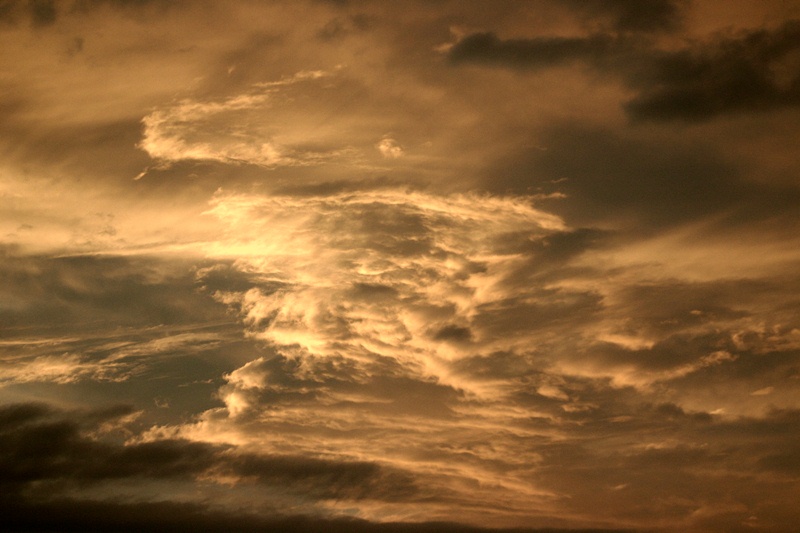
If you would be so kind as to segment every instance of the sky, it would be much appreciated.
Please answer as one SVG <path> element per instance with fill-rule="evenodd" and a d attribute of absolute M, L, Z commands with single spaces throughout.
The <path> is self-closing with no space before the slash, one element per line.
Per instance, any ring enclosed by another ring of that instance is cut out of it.
<path fill-rule="evenodd" d="M 10 531 L 486 532 L 491 531 L 788 532 L 800 521 L 800 3 L 792 0 L 567 0 L 419 1 L 1 0 L 0 19 L 0 517 Z"/>

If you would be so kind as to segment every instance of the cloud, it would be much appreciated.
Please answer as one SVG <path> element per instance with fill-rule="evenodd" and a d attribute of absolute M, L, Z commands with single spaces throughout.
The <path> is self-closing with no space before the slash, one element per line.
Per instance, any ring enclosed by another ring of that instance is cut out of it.
<path fill-rule="evenodd" d="M 2 27 L 3 95 L 2 233 L 11 244 L 0 258 L 0 403 L 49 398 L 60 406 L 128 402 L 131 406 L 88 412 L 22 403 L 0 410 L 0 515 L 17 530 L 75 530 L 484 531 L 448 523 L 557 528 L 662 528 L 666 531 L 785 529 L 798 522 L 795 490 L 800 330 L 793 112 L 795 34 L 787 6 L 614 0 L 501 2 L 487 10 L 472 3 L 377 5 L 348 2 L 202 4 L 204 8 L 112 1 L 56 3 L 56 22 L 29 29 L 29 2 L 18 3 L 21 24 Z"/>
<path fill-rule="evenodd" d="M 389 137 L 385 137 L 376 145 L 383 157 L 390 159 L 394 159 L 404 156 L 404 149 L 397 143 L 397 141 Z"/>
<path fill-rule="evenodd" d="M 676 254 L 671 249 L 648 255 L 646 262 L 608 260 L 619 251 L 608 232 L 568 228 L 561 219 L 532 207 L 533 197 L 434 194 L 412 190 L 378 189 L 294 196 L 218 192 L 208 212 L 227 226 L 226 235 L 205 247 L 209 258 L 221 262 L 199 273 L 216 299 L 238 313 L 249 337 L 266 344 L 274 353 L 253 359 L 228 373 L 217 394 L 224 407 L 209 410 L 187 424 L 155 426 L 145 433 L 143 440 L 185 439 L 278 455 L 290 452 L 315 458 L 323 451 L 353 461 L 378 463 L 413 476 L 415 489 L 407 493 L 422 515 L 465 520 L 482 523 L 472 511 L 481 499 L 519 520 L 558 516 L 561 525 L 573 525 L 596 493 L 613 486 L 650 487 L 632 506 L 630 493 L 608 498 L 608 524 L 620 526 L 619 515 L 641 525 L 654 513 L 676 524 L 693 524 L 696 507 L 649 504 L 667 494 L 695 494 L 688 488 L 708 465 L 721 471 L 763 472 L 785 459 L 750 459 L 738 466 L 714 455 L 732 441 L 713 440 L 709 450 L 695 445 L 707 427 L 763 420 L 775 395 L 794 406 L 775 384 L 776 376 L 796 371 L 795 321 L 781 310 L 789 300 L 774 297 L 781 281 L 762 271 L 762 278 L 729 280 L 728 270 L 713 271 L 706 280 L 665 277 L 659 269 Z M 357 507 L 361 518 L 407 516 L 400 506 L 364 502 Z M 589 450 L 581 442 L 587 437 L 617 439 L 613 450 Z M 669 463 L 682 464 L 681 485 L 674 485 L 663 471 Z M 759 335 L 748 334 L 761 322 L 783 328 Z M 710 392 L 719 381 L 738 384 L 725 394 Z M 669 439 L 667 449 L 642 448 L 642 434 L 650 444 Z M 440 514 L 431 494 L 447 500 L 450 511 Z M 768 385 L 776 388 L 771 396 L 750 394 Z M 736 440 L 737 455 L 750 449 L 746 440 Z M 713 497 L 706 503 L 720 509 L 725 499 Z M 777 488 L 771 479 L 762 488 L 772 495 Z M 759 359 L 757 352 L 771 349 L 771 357 Z M 565 494 L 581 496 L 574 504 Z"/>
<path fill-rule="evenodd" d="M 0 21 L 15 24 L 22 19 L 29 19 L 32 27 L 37 29 L 50 27 L 54 25 L 65 16 L 73 16 L 77 14 L 86 14 L 105 6 L 123 11 L 133 11 L 140 14 L 147 13 L 147 7 L 156 6 L 162 8 L 168 7 L 173 4 L 172 0 L 77 0 L 56 2 L 55 0 L 5 0 L 0 6 Z"/>
<path fill-rule="evenodd" d="M 797 106 L 800 102 L 800 79 L 796 74 L 800 65 L 797 58 L 800 51 L 800 21 L 792 20 L 773 30 L 761 29 L 721 38 L 707 45 L 656 55 L 649 69 L 642 72 L 642 77 L 629 77 L 629 83 L 640 90 L 640 94 L 624 105 L 631 118 L 642 120 L 701 120 L 724 114 L 769 110 Z"/>
<path fill-rule="evenodd" d="M 600 35 L 590 38 L 545 37 L 529 39 L 517 39 L 501 40 L 493 33 L 475 33 L 462 38 L 448 51 L 448 58 L 455 63 L 466 63 L 471 62 L 502 65 L 514 68 L 533 69 L 559 65 L 576 60 L 587 60 L 595 56 L 601 56 L 612 42 L 611 38 Z"/>
<path fill-rule="evenodd" d="M 29 4 L 31 13 L 32 21 L 34 25 L 44 26 L 52 24 L 56 21 L 57 15 L 54 0 L 32 0 Z"/>
<path fill-rule="evenodd" d="M 772 110 L 800 105 L 800 83 L 796 75 L 798 51 L 800 47 L 800 22 L 791 19 L 775 29 L 759 29 L 724 35 L 716 35 L 705 41 L 691 43 L 679 49 L 665 50 L 635 40 L 604 33 L 575 37 L 536 37 L 524 39 L 501 39 L 491 32 L 475 33 L 460 38 L 448 51 L 448 58 L 454 63 L 475 63 L 504 66 L 524 70 L 558 66 L 577 61 L 617 76 L 637 94 L 622 105 L 631 119 L 662 121 L 672 120 L 703 121 L 719 115 Z"/>
<path fill-rule="evenodd" d="M 257 83 L 246 93 L 218 100 L 200 100 L 184 99 L 171 106 L 155 110 L 142 120 L 144 127 L 143 137 L 138 146 L 162 165 L 185 160 L 196 161 L 215 161 L 232 164 L 247 164 L 269 167 L 319 164 L 341 156 L 347 152 L 347 145 L 325 146 L 329 141 L 325 129 L 317 127 L 313 130 L 303 129 L 303 125 L 284 121 L 297 100 L 308 101 L 309 94 L 326 88 L 323 82 L 335 73 L 320 71 L 303 71 L 277 81 Z"/>
<path fill-rule="evenodd" d="M 6 0 L 0 7 L 0 21 L 13 24 L 17 23 L 22 18 L 26 18 L 30 20 L 30 24 L 36 28 L 49 26 L 55 23 L 58 16 L 57 3 L 53 0 L 30 0 L 26 2 L 22 0 Z"/>
<path fill-rule="evenodd" d="M 327 518 L 310 515 L 293 515 L 278 514 L 268 517 L 239 512 L 233 513 L 208 508 L 199 504 L 171 502 L 137 503 L 107 502 L 88 502 L 63 499 L 47 503 L 9 502 L 0 501 L 0 508 L 8 526 L 14 531 L 43 531 L 68 528 L 74 530 L 122 533 L 143 531 L 174 532 L 193 530 L 217 532 L 290 533 L 312 533 L 322 531 L 333 533 L 489 533 L 493 532 L 524 533 L 554 533 L 553 529 L 505 529 L 473 527 L 448 522 L 396 523 L 378 523 L 344 517 L 336 518 Z M 620 533 L 632 530 L 592 529 L 558 530 L 566 533 Z"/>
<path fill-rule="evenodd" d="M 683 21 L 688 2 L 683 0 L 595 0 L 581 1 L 569 0 L 565 3 L 570 9 L 584 14 L 593 22 L 607 18 L 611 19 L 614 29 L 622 31 L 646 31 L 673 30 L 679 27 Z"/>
<path fill-rule="evenodd" d="M 240 270 L 259 275 L 259 287 L 248 291 L 219 293 L 220 300 L 240 308 L 256 337 L 281 346 L 297 345 L 312 354 L 323 355 L 364 350 L 404 359 L 418 349 L 424 354 L 432 350 L 442 361 L 456 356 L 451 347 L 431 342 L 429 328 L 465 327 L 484 300 L 499 298 L 492 292 L 503 290 L 498 284 L 519 259 L 521 250 L 501 250 L 496 243 L 498 236 L 522 232 L 532 241 L 562 228 L 560 219 L 531 207 L 524 198 L 500 198 L 469 196 L 437 196 L 390 190 L 303 198 L 218 195 L 210 212 L 230 225 L 232 240 L 212 246 L 210 255 L 237 257 Z"/>
<path fill-rule="evenodd" d="M 476 456 L 455 470 L 441 459 L 461 452 L 446 449 L 432 454 L 433 471 L 418 468 L 414 448 L 432 438 L 436 448 L 447 446 L 445 437 L 485 439 L 483 426 L 492 427 L 500 423 L 475 411 L 470 401 L 494 402 L 494 383 L 457 372 L 454 365 L 458 360 L 503 349 L 527 350 L 526 319 L 511 335 L 484 317 L 499 313 L 493 306 L 508 308 L 508 316 L 522 308 L 516 298 L 540 307 L 543 318 L 551 307 L 570 309 L 571 303 L 543 301 L 535 304 L 536 292 L 515 295 L 505 283 L 525 256 L 528 244 L 565 229 L 560 219 L 533 207 L 530 198 L 471 195 L 443 195 L 390 189 L 300 197 L 218 193 L 209 212 L 228 225 L 227 238 L 208 245 L 208 256 L 228 260 L 254 287 L 223 284 L 214 297 L 238 311 L 251 337 L 268 344 L 278 355 L 258 358 L 229 373 L 219 395 L 226 410 L 208 412 L 198 425 L 153 428 L 151 438 L 179 437 L 201 440 L 210 439 L 282 453 L 289 449 L 312 456 L 322 448 L 353 459 L 379 462 L 426 476 L 426 494 L 450 494 L 465 509 L 478 498 L 455 487 L 472 479 L 520 492 L 527 498 L 547 498 L 536 488 L 502 479 L 490 466 L 494 460 Z M 379 434 L 405 435 L 403 445 L 369 437 Z M 259 428 L 281 426 L 283 435 L 267 439 Z M 514 496 L 513 513 L 524 513 L 523 498 Z M 301 444 L 293 438 L 303 426 L 311 431 Z M 365 517 L 374 516 L 370 506 L 361 507 Z M 384 510 L 392 517 L 402 509 Z M 434 512 L 434 501 L 423 504 Z"/>
<path fill-rule="evenodd" d="M 201 332 L 181 333 L 170 335 L 157 329 L 121 332 L 117 331 L 87 334 L 75 331 L 72 338 L 45 337 L 32 339 L 28 337 L 0 343 L 0 385 L 35 383 L 70 384 L 82 381 L 103 382 L 122 382 L 147 372 L 172 357 L 184 358 L 215 351 L 226 341 L 231 342 L 230 336 L 217 333 Z"/>
<path fill-rule="evenodd" d="M 346 517 L 288 515 L 272 508 L 268 497 L 255 508 L 232 513 L 208 504 L 204 498 L 165 502 L 147 495 L 148 484 L 169 482 L 173 488 L 196 479 L 206 484 L 221 483 L 229 494 L 238 487 L 251 493 L 259 486 L 303 500 L 374 500 L 401 501 L 418 497 L 413 476 L 372 463 L 297 456 L 246 453 L 226 446 L 176 440 L 165 440 L 124 444 L 116 438 L 119 428 L 101 430 L 104 424 L 132 414 L 131 409 L 123 406 L 95 411 L 66 411 L 43 404 L 13 404 L 0 407 L 0 465 L 2 493 L 0 500 L 7 526 L 16 531 L 37 531 L 57 523 L 59 528 L 70 527 L 120 531 L 137 530 L 141 527 L 161 531 L 183 530 L 193 524 L 203 522 L 204 528 L 213 530 L 304 531 L 365 531 L 369 532 L 442 531 L 481 533 L 483 528 L 435 522 L 409 523 L 377 523 Z M 135 500 L 125 501 L 108 494 L 91 492 L 92 487 L 106 487 L 109 480 L 127 480 L 128 486 L 143 489 Z M 515 528 L 516 532 L 540 531 Z"/>
<path fill-rule="evenodd" d="M 121 444 L 103 434 L 101 423 L 130 414 L 129 408 L 102 411 L 98 413 L 64 412 L 42 404 L 17 404 L 0 407 L 0 435 L 4 436 L 0 449 L 0 470 L 3 474 L 2 481 L 12 496 L 28 489 L 38 491 L 37 485 L 101 483 L 105 480 L 126 478 L 143 481 L 165 479 L 193 479 L 218 480 L 229 485 L 257 483 L 287 491 L 307 498 L 330 499 L 405 499 L 416 495 L 414 481 L 409 475 L 385 470 L 377 464 L 298 456 L 239 453 L 229 447 L 175 440 L 166 440 Z"/>

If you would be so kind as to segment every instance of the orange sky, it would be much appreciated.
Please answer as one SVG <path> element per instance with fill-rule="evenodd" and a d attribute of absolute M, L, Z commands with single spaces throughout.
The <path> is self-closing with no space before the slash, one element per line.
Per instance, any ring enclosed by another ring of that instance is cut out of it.
<path fill-rule="evenodd" d="M 791 1 L 571 0 L 412 2 L 315 1 L 303 2 L 125 0 L 0 1 L 0 487 L 0 512 L 15 530 L 395 531 L 484 531 L 488 528 L 638 531 L 793 531 L 797 525 L 800 469 L 800 232 L 800 3 Z"/>

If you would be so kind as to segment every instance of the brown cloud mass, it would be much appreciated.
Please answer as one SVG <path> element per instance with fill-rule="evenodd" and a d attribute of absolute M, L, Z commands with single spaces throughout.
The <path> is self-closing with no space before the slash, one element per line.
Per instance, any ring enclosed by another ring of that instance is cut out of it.
<path fill-rule="evenodd" d="M 192 2 L 189 1 L 0 1 L 0 459 L 0 514 L 11 531 L 467 531 L 792 531 L 799 522 L 800 329 L 798 142 L 800 7 L 784 2 L 628 0 L 455 2 Z"/>

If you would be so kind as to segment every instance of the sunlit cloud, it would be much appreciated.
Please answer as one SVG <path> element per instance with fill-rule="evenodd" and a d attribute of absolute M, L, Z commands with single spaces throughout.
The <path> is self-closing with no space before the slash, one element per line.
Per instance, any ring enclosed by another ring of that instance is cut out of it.
<path fill-rule="evenodd" d="M 236 267 L 256 277 L 258 286 L 244 293 L 217 292 L 217 299 L 240 309 L 252 335 L 289 351 L 317 357 L 339 356 L 365 362 L 382 356 L 394 358 L 418 372 L 446 381 L 446 362 L 465 354 L 500 349 L 508 344 L 500 339 L 483 338 L 480 331 L 471 332 L 470 325 L 480 306 L 511 297 L 501 283 L 524 257 L 524 250 L 503 250 L 495 242 L 507 234 L 521 234 L 522 245 L 564 228 L 559 218 L 532 207 L 528 199 L 461 195 L 443 196 L 393 190 L 354 194 L 304 198 L 252 196 L 219 193 L 209 213 L 229 224 L 229 240 L 211 244 L 210 256 L 236 258 Z"/>
<path fill-rule="evenodd" d="M 255 83 L 247 93 L 216 100 L 183 99 L 172 105 L 154 110 L 142 120 L 144 128 L 143 137 L 138 146 L 161 165 L 182 161 L 214 161 L 232 164 L 247 164 L 268 167 L 307 165 L 318 164 L 345 155 L 350 148 L 346 145 L 324 148 L 314 148 L 315 137 L 325 132 L 303 130 L 303 125 L 288 121 L 286 106 L 298 105 L 294 101 L 309 90 L 325 90 L 325 86 L 320 84 L 329 77 L 336 76 L 336 72 L 314 71 L 301 71 L 291 76 L 275 81 Z M 136 178 L 142 178 L 146 170 Z"/>
<path fill-rule="evenodd" d="M 383 157 L 390 159 L 396 159 L 402 157 L 405 153 L 402 147 L 395 140 L 390 137 L 385 137 L 376 145 Z"/>

